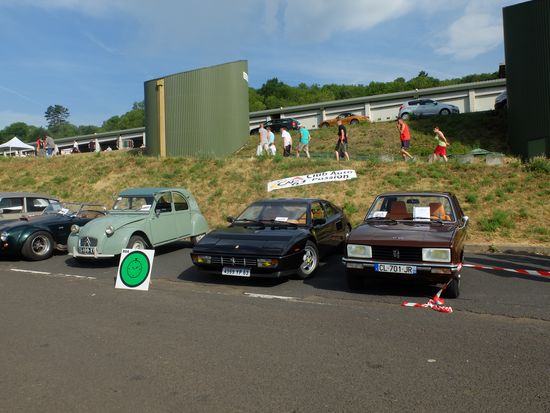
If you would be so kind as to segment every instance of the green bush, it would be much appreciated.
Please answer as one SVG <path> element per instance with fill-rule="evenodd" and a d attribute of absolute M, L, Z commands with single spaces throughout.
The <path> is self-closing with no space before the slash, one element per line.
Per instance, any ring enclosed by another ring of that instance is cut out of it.
<path fill-rule="evenodd" d="M 492 217 L 488 218 L 484 218 L 479 221 L 480 226 L 482 231 L 487 232 L 495 232 L 499 229 L 511 229 L 515 227 L 513 219 L 507 212 L 502 210 L 496 209 L 493 213 Z"/>
<path fill-rule="evenodd" d="M 550 160 L 544 157 L 536 157 L 531 159 L 530 159 L 528 163 L 526 165 L 526 169 L 531 172 L 538 173 L 546 174 L 550 174 Z"/>

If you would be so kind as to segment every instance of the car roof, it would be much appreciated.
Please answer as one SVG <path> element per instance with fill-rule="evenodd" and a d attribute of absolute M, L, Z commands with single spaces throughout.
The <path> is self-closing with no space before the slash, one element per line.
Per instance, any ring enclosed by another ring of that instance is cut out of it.
<path fill-rule="evenodd" d="M 453 197 L 454 195 L 453 193 L 449 192 L 426 191 L 425 191 L 406 191 L 402 192 L 387 192 L 377 195 L 377 197 L 386 196 L 411 196 L 415 195 L 422 196 L 442 196 Z"/>
<path fill-rule="evenodd" d="M 285 204 L 298 204 L 309 203 L 317 201 L 321 201 L 330 202 L 319 198 L 273 198 L 271 199 L 266 199 L 258 200 L 252 203 L 253 204 L 265 203 L 268 204 L 276 203 Z"/>
<path fill-rule="evenodd" d="M 177 191 L 182 193 L 186 195 L 191 195 L 189 191 L 183 188 L 156 187 L 145 187 L 141 188 L 135 188 L 124 190 L 119 193 L 120 196 L 153 196 L 158 193 L 162 192 L 173 191 Z"/>
<path fill-rule="evenodd" d="M 57 199 L 59 198 L 48 195 L 40 193 L 28 192 L 0 192 L 0 198 L 4 198 L 23 197 L 34 197 L 45 198 L 55 200 L 59 200 Z"/>

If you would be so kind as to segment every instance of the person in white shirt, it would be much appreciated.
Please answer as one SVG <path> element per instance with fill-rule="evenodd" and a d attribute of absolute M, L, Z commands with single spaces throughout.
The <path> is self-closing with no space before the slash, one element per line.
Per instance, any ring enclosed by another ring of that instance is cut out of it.
<path fill-rule="evenodd" d="M 291 134 L 287 131 L 285 127 L 281 127 L 281 134 L 283 141 L 283 147 L 284 149 L 283 156 L 287 157 L 290 156 L 292 148 L 292 138 Z"/>

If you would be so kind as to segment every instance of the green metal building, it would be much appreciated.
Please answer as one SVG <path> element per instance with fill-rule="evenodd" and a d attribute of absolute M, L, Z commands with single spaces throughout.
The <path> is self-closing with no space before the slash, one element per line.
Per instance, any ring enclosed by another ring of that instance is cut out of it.
<path fill-rule="evenodd" d="M 147 144 L 147 154 L 161 156 L 208 156 L 221 157 L 231 154 L 245 143 L 249 134 L 248 71 L 247 60 L 228 63 L 171 75 L 145 82 L 144 87 L 145 116 Z"/>
<path fill-rule="evenodd" d="M 511 149 L 517 154 L 526 159 L 541 155 L 550 156 L 550 0 L 533 0 L 503 8 L 507 88 L 508 121 L 509 129 L 509 141 Z"/>

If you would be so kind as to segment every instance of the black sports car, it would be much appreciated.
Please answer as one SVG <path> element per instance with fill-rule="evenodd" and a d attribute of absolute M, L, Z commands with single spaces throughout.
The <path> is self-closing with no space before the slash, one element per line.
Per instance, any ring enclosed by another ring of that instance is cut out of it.
<path fill-rule="evenodd" d="M 286 276 L 296 273 L 299 278 L 304 279 L 312 275 L 318 265 L 320 256 L 336 250 L 342 245 L 351 230 L 351 226 L 342 210 L 326 200 L 318 199 L 271 199 L 254 202 L 236 218 L 227 218 L 231 225 L 227 228 L 214 231 L 206 235 L 193 249 L 191 256 L 193 262 L 200 270 L 225 275 L 243 277 L 264 277 L 273 278 Z"/>
<path fill-rule="evenodd" d="M 105 215 L 106 208 L 101 204 L 79 203 L 61 203 L 52 201 L 46 208 L 41 215 L 28 217 L 24 216 L 17 220 L 6 221 L 0 224 L 0 257 L 13 256 L 22 256 L 27 259 L 35 261 L 47 259 L 53 254 L 54 249 L 66 250 L 67 239 L 71 231 L 71 227 L 75 225 L 82 226 L 96 217 Z"/>

